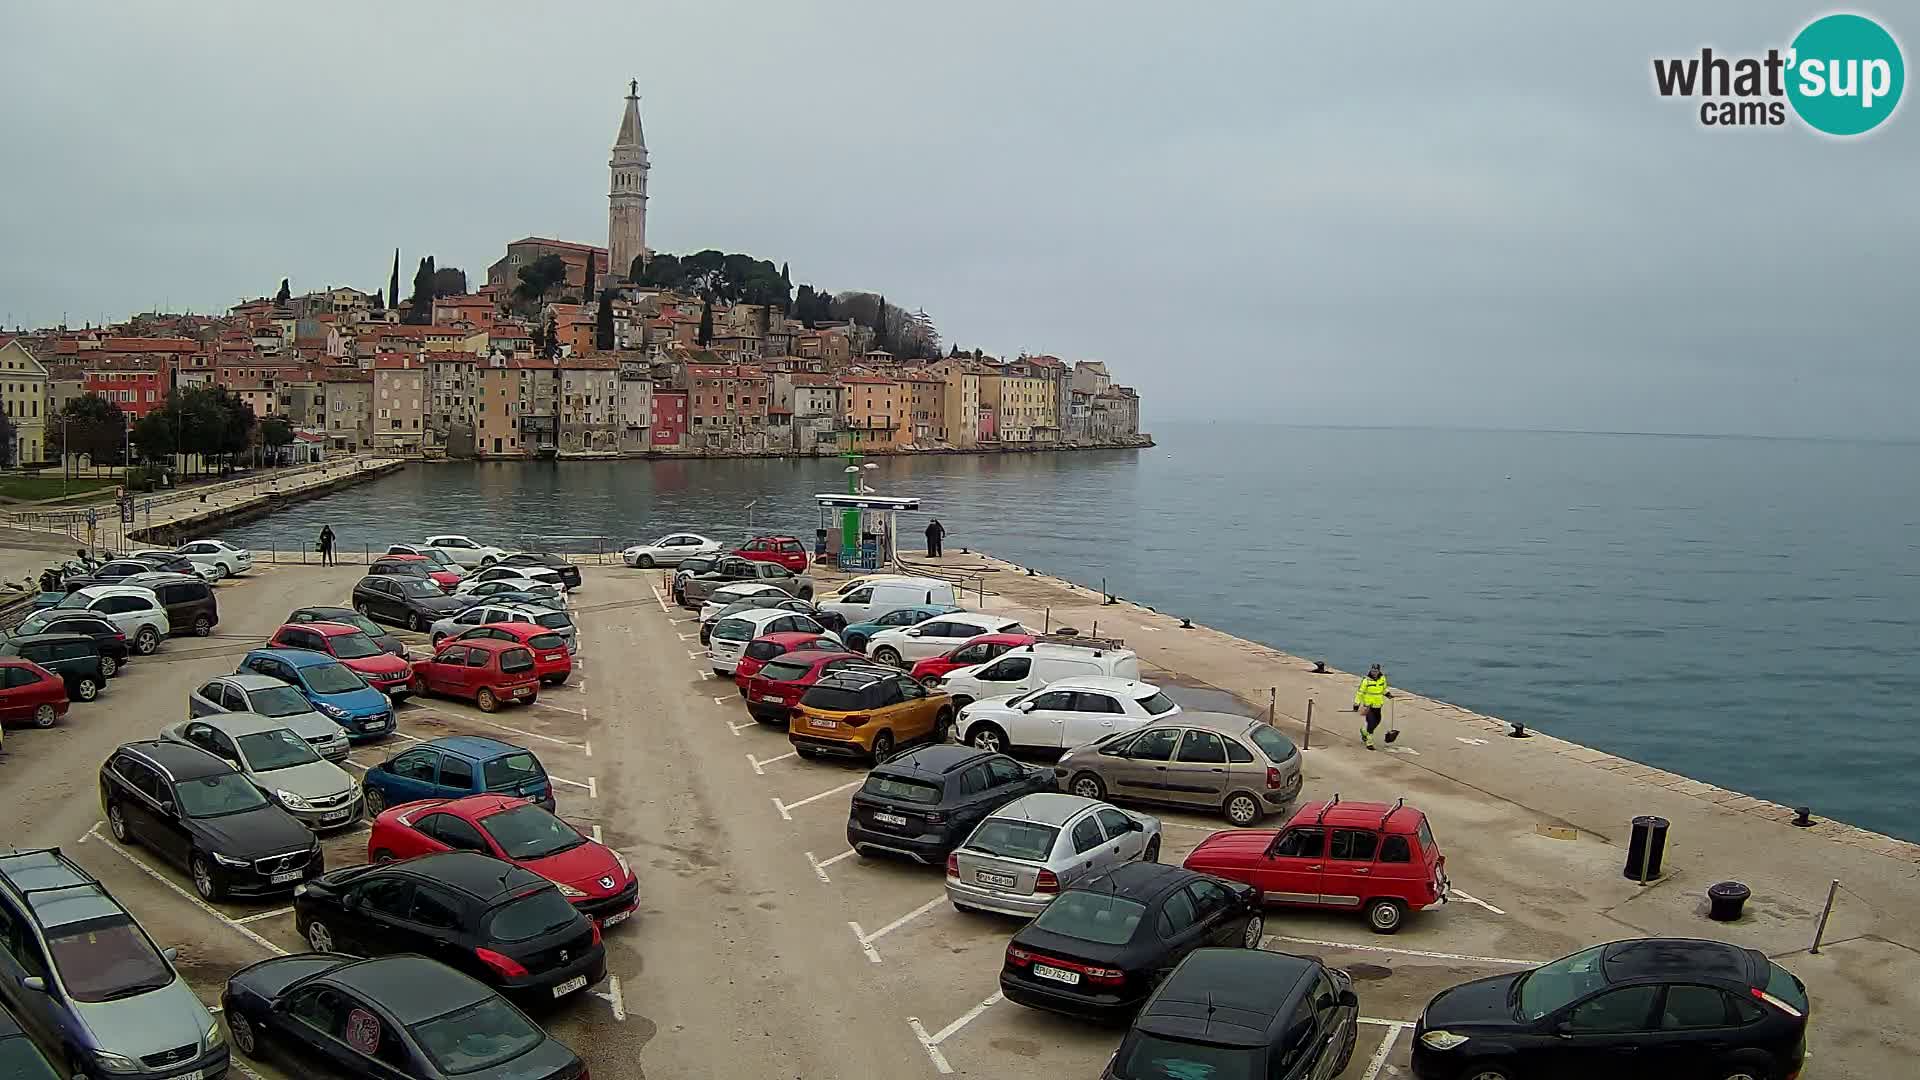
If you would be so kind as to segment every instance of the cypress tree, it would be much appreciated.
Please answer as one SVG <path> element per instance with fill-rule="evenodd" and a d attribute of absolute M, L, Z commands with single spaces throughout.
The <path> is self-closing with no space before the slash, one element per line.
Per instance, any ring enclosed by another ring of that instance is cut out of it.
<path fill-rule="evenodd" d="M 589 252 L 586 265 L 583 295 L 583 302 L 591 302 L 595 296 L 597 258 Z"/>
<path fill-rule="evenodd" d="M 399 302 L 399 290 L 400 286 L 399 271 L 399 261 L 400 251 L 396 246 L 392 267 L 391 275 L 387 291 L 387 301 L 389 306 L 397 307 Z"/>
<path fill-rule="evenodd" d="M 276 305 L 284 305 L 288 303 L 290 298 L 290 286 L 289 279 L 283 278 L 275 298 Z"/>
<path fill-rule="evenodd" d="M 711 341 L 713 328 L 711 294 L 703 298 L 703 306 L 698 330 L 697 343 L 702 348 L 706 347 Z"/>
<path fill-rule="evenodd" d="M 603 351 L 610 351 L 616 348 L 615 338 L 613 310 L 611 293 L 603 293 L 599 298 L 599 305 L 596 317 L 596 349 Z"/>

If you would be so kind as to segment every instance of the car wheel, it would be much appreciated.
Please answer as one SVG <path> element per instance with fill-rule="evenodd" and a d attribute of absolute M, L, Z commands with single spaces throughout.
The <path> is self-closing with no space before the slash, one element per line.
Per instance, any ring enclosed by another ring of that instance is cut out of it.
<path fill-rule="evenodd" d="M 883 763 L 892 756 L 895 742 L 894 737 L 890 731 L 882 730 L 874 736 L 872 747 L 872 755 L 875 763 Z"/>
<path fill-rule="evenodd" d="M 814 595 L 813 590 L 809 588 L 803 588 L 798 595 L 799 599 L 807 601 L 811 601 Z"/>
<path fill-rule="evenodd" d="M 386 799 L 383 792 L 376 787 L 364 786 L 363 790 L 365 807 L 369 817 L 376 817 L 386 809 Z"/>
<path fill-rule="evenodd" d="M 1098 775 L 1084 771 L 1074 775 L 1069 784 L 1069 790 L 1071 794 L 1084 798 L 1104 800 L 1107 793 L 1104 783 Z M 1154 841 L 1156 854 L 1158 838 Z"/>
<path fill-rule="evenodd" d="M 307 938 L 308 942 L 316 952 L 335 952 L 335 942 L 328 927 L 321 921 L 315 920 L 310 922 L 307 931 Z"/>
<path fill-rule="evenodd" d="M 488 688 L 482 686 L 476 694 L 476 705 L 482 712 L 491 713 L 497 710 L 499 703 L 493 692 Z"/>
<path fill-rule="evenodd" d="M 136 635 L 136 649 L 142 655 L 150 655 L 158 648 L 158 633 L 151 625 L 141 626 Z"/>
<path fill-rule="evenodd" d="M 129 847 L 134 843 L 126 823 L 124 812 L 116 801 L 108 805 L 107 815 L 109 828 L 116 842 Z"/>
<path fill-rule="evenodd" d="M 218 574 L 216 580 L 223 579 L 232 575 L 232 572 L 227 563 L 217 563 L 215 568 Z"/>
<path fill-rule="evenodd" d="M 950 708 L 943 707 L 937 714 L 934 728 L 929 737 L 930 742 L 938 743 L 948 741 L 955 724 L 955 712 Z"/>
<path fill-rule="evenodd" d="M 208 858 L 196 852 L 190 859 L 190 872 L 196 891 L 204 901 L 213 902 L 219 899 L 222 892 L 219 882 L 214 878 Z"/>
<path fill-rule="evenodd" d="M 212 627 L 210 620 L 206 616 L 202 615 L 196 617 L 192 626 L 192 633 L 198 637 L 206 637 L 210 635 Z"/>
<path fill-rule="evenodd" d="M 637 567 L 643 569 L 651 569 L 655 567 L 655 562 L 651 555 L 643 554 L 638 557 L 636 564 Z"/>
<path fill-rule="evenodd" d="M 439 633 L 434 633 L 431 637 L 431 646 L 436 649 L 443 643 L 447 635 Z"/>
<path fill-rule="evenodd" d="M 1358 1023 L 1357 1019 L 1348 1024 L 1346 1035 L 1341 1053 L 1333 1070 L 1333 1075 L 1338 1075 L 1344 1072 L 1351 1060 L 1356 1046 L 1357 1038 Z"/>
<path fill-rule="evenodd" d="M 1370 901 L 1367 906 L 1367 918 L 1369 926 L 1374 932 L 1382 934 L 1393 934 L 1401 927 L 1405 914 L 1405 907 L 1400 901 L 1382 898 Z"/>
<path fill-rule="evenodd" d="M 118 667 L 118 663 L 113 657 L 103 655 L 101 659 L 101 673 L 103 678 L 112 678 L 116 674 Z"/>
<path fill-rule="evenodd" d="M 243 1056 L 256 1059 L 260 1057 L 258 1040 L 250 1021 L 243 1013 L 236 1010 L 226 1012 L 230 1037 L 235 1049 Z"/>
<path fill-rule="evenodd" d="M 552 677 L 549 684 L 555 686 L 565 685 L 570 680 L 571 671 L 562 673 Z"/>
<path fill-rule="evenodd" d="M 483 556 L 481 563 L 481 568 L 484 569 L 495 565 L 497 560 L 491 556 Z"/>
<path fill-rule="evenodd" d="M 863 634 L 851 633 L 845 636 L 844 640 L 848 650 L 857 653 L 864 654 L 867 639 Z"/>
<path fill-rule="evenodd" d="M 423 621 L 418 613 L 410 612 L 407 617 L 406 622 L 406 628 L 411 631 L 418 632 L 424 632 L 425 628 Z"/>
<path fill-rule="evenodd" d="M 75 682 L 75 696 L 81 701 L 92 701 L 96 699 L 99 693 L 99 684 L 94 678 L 83 676 Z"/>
<path fill-rule="evenodd" d="M 1258 800 L 1253 796 L 1244 792 L 1238 792 L 1229 796 L 1223 807 L 1223 812 L 1228 821 L 1237 827 L 1247 827 L 1255 824 L 1260 820 L 1262 813 Z"/>
<path fill-rule="evenodd" d="M 902 659 L 900 653 L 894 648 L 887 646 L 882 646 L 875 649 L 872 658 L 879 662 L 891 666 L 902 666 Z"/>
<path fill-rule="evenodd" d="M 952 905 L 956 912 L 968 915 L 977 915 L 982 914 L 981 909 L 976 908 L 968 905 L 962 904 L 957 901 L 952 901 Z"/>
<path fill-rule="evenodd" d="M 1513 1075 L 1505 1067 L 1485 1064 L 1471 1064 L 1460 1073 L 1461 1080 L 1513 1080 Z"/>
<path fill-rule="evenodd" d="M 1250 949 L 1259 949 L 1264 935 L 1264 920 L 1262 915 L 1254 914 L 1249 920 L 1243 932 L 1243 947 Z"/>
<path fill-rule="evenodd" d="M 34 710 L 32 722 L 35 727 L 45 729 L 53 727 L 57 720 L 57 711 L 51 703 L 43 703 Z"/>
<path fill-rule="evenodd" d="M 395 861 L 394 853 L 387 849 L 382 848 L 373 852 L 372 861 L 376 863 L 385 863 Z"/>
<path fill-rule="evenodd" d="M 1158 863 L 1161 846 L 1161 839 L 1156 836 L 1150 840 L 1142 856 L 1142 861 L 1149 863 Z"/>
<path fill-rule="evenodd" d="M 968 739 L 968 743 L 976 748 L 996 753 L 1005 752 L 1008 742 L 1006 734 L 996 725 L 989 723 L 980 723 L 975 726 Z"/>
<path fill-rule="evenodd" d="M 1718 1080 L 1770 1080 L 1775 1073 L 1762 1061 L 1754 1060 L 1734 1063 L 1720 1066 L 1718 1071 L 1711 1074 Z"/>

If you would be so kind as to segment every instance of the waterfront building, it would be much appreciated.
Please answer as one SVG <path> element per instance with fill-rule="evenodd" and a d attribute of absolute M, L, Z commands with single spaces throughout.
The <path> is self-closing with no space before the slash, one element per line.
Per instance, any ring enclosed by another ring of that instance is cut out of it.
<path fill-rule="evenodd" d="M 911 439 L 911 427 L 904 413 L 903 387 L 893 379 L 876 375 L 851 374 L 840 377 L 844 388 L 845 427 L 849 450 L 897 450 Z"/>
<path fill-rule="evenodd" d="M 838 449 L 844 428 L 844 406 L 845 388 L 837 378 L 823 374 L 795 372 L 787 377 L 792 386 L 792 436 L 794 449 L 801 453 L 815 453 Z"/>
<path fill-rule="evenodd" d="M 526 457 L 528 448 L 522 444 L 517 412 L 522 400 L 522 371 L 517 360 L 496 353 L 475 366 L 474 377 L 475 452 L 477 456 L 488 458 Z"/>
<path fill-rule="evenodd" d="M 10 419 L 14 429 L 13 444 L 9 449 L 9 461 L 14 467 L 46 460 L 46 409 L 48 402 L 48 370 L 19 340 L 8 340 L 0 349 L 0 394 L 0 407 Z"/>
<path fill-rule="evenodd" d="M 414 355 L 377 356 L 372 373 L 374 419 L 370 433 L 370 443 L 374 449 L 406 453 L 419 453 L 424 449 L 428 394 L 426 363 Z"/>
<path fill-rule="evenodd" d="M 689 435 L 689 391 L 656 386 L 652 393 L 650 410 L 649 445 L 653 450 L 670 450 L 685 449 Z"/>

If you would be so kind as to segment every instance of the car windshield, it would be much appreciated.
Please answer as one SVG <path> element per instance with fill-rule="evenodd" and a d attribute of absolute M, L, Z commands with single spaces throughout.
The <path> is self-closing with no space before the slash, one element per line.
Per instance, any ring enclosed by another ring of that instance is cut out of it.
<path fill-rule="evenodd" d="M 508 942 L 525 941 L 563 928 L 581 917 L 555 886 L 549 885 L 510 901 L 492 914 L 487 932 L 492 940 Z"/>
<path fill-rule="evenodd" d="M 768 663 L 762 668 L 760 674 L 768 680 L 784 682 L 796 680 L 805 677 L 812 666 L 808 663 L 798 663 L 776 660 Z"/>
<path fill-rule="evenodd" d="M 287 729 L 281 728 L 238 737 L 237 744 L 246 761 L 255 772 L 262 772 L 308 764 L 320 760 L 306 741 Z"/>
<path fill-rule="evenodd" d="M 1259 1075 L 1257 1052 L 1249 1048 L 1216 1046 L 1169 1039 L 1136 1030 L 1123 1045 L 1114 1062 L 1113 1075 L 1122 1080 L 1252 1080 Z"/>
<path fill-rule="evenodd" d="M 1174 710 L 1178 706 L 1163 692 L 1156 691 L 1151 695 L 1137 699 L 1139 705 L 1151 716 L 1161 716 Z"/>
<path fill-rule="evenodd" d="M 750 639 L 753 635 L 754 625 L 747 620 L 730 618 L 721 620 L 713 629 L 712 636 L 715 640 L 742 641 Z"/>
<path fill-rule="evenodd" d="M 426 549 L 418 553 L 437 567 L 450 567 L 456 565 L 448 555 L 436 549 Z"/>
<path fill-rule="evenodd" d="M 47 615 L 35 615 L 22 621 L 16 629 L 16 633 L 22 636 L 37 634 L 43 632 L 55 616 Z"/>
<path fill-rule="evenodd" d="M 310 666 L 302 670 L 307 684 L 314 693 L 331 694 L 344 693 L 367 688 L 367 684 L 359 675 L 343 665 L 335 663 Z"/>
<path fill-rule="evenodd" d="M 1038 823 L 994 818 L 984 822 L 966 842 L 965 848 L 1004 858 L 1033 861 L 1044 861 L 1051 852 L 1059 832 L 1056 828 Z"/>
<path fill-rule="evenodd" d="M 502 998 L 491 996 L 474 1004 L 408 1028 L 415 1039 L 442 1073 L 461 1074 L 501 1064 L 521 1055 L 539 1045 L 545 1038 L 522 1014 Z"/>
<path fill-rule="evenodd" d="M 803 706 L 827 712 L 853 712 L 861 708 L 864 697 L 863 690 L 829 685 L 817 684 L 807 690 L 801 700 Z"/>
<path fill-rule="evenodd" d="M 277 718 L 305 713 L 312 710 L 312 705 L 300 692 L 289 686 L 280 686 L 248 691 L 252 712 L 272 718 Z"/>
<path fill-rule="evenodd" d="M 543 780 L 545 776 L 543 769 L 531 753 L 518 752 L 487 762 L 483 768 L 488 791 L 502 791 L 513 790 L 528 783 Z"/>
<path fill-rule="evenodd" d="M 211 818 L 249 811 L 268 805 L 265 797 L 244 775 L 234 772 L 184 781 L 174 785 L 175 795 L 181 812 L 192 818 Z"/>
<path fill-rule="evenodd" d="M 1522 976 L 1518 987 L 1520 1011 L 1526 1020 L 1537 1020 L 1606 985 L 1607 980 L 1602 969 L 1602 956 L 1605 946 L 1600 946 L 1557 960 Z"/>
<path fill-rule="evenodd" d="M 1032 924 L 1035 928 L 1075 939 L 1110 945 L 1124 944 L 1130 940 L 1147 908 L 1139 902 L 1102 892 L 1071 890 L 1055 899 Z"/>
<path fill-rule="evenodd" d="M 133 996 L 167 987 L 176 979 L 173 970 L 129 916 L 117 915 L 50 929 L 47 939 L 52 962 L 69 995 L 81 1003 L 99 1003 Z"/>
<path fill-rule="evenodd" d="M 333 655 L 342 659 L 359 659 L 381 655 L 382 652 L 365 633 L 357 631 L 350 634 L 333 635 L 330 640 Z"/>
<path fill-rule="evenodd" d="M 534 618 L 534 622 L 541 627 L 549 629 L 558 629 L 567 628 L 573 625 L 572 620 L 565 613 L 549 611 L 538 615 Z"/>
<path fill-rule="evenodd" d="M 1250 729 L 1249 737 L 1269 759 L 1275 762 L 1283 762 L 1294 756 L 1297 752 L 1296 748 L 1289 738 L 1265 724 L 1256 724 Z"/>
<path fill-rule="evenodd" d="M 54 606 L 59 609 L 84 609 L 92 603 L 93 599 L 82 595 L 78 592 L 73 592 L 64 597 Z"/>
<path fill-rule="evenodd" d="M 410 597 L 434 597 L 443 595 L 438 585 L 423 577 L 398 577 L 392 579 L 401 591 L 402 595 Z"/>
<path fill-rule="evenodd" d="M 922 805 L 934 805 L 940 802 L 942 790 L 939 785 L 928 781 L 870 774 L 865 781 L 862 790 L 866 794 L 903 802 Z"/>
<path fill-rule="evenodd" d="M 530 637 L 527 643 L 531 648 L 543 650 L 552 650 L 565 649 L 565 639 L 556 634 L 548 633 L 546 634 L 537 634 Z"/>
<path fill-rule="evenodd" d="M 509 858 L 519 860 L 544 858 L 579 846 L 587 841 L 575 829 L 540 807 L 527 804 L 485 817 L 480 824 Z"/>

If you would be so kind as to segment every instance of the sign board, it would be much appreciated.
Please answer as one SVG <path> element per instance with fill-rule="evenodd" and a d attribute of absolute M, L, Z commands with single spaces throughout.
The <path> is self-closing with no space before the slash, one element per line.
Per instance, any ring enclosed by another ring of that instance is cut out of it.
<path fill-rule="evenodd" d="M 98 520 L 98 512 L 96 508 L 89 507 L 85 513 L 85 521 L 89 529 L 96 527 Z"/>
<path fill-rule="evenodd" d="M 134 521 L 134 505 L 131 498 L 122 502 L 120 506 L 120 519 L 123 524 L 132 524 Z"/>

